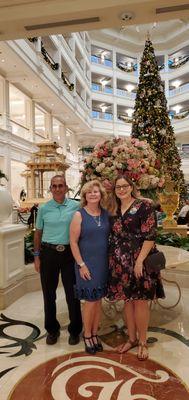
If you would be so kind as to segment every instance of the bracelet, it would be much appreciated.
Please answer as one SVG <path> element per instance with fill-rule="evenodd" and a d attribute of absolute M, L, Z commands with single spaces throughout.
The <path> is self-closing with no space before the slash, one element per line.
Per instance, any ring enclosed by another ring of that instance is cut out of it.
<path fill-rule="evenodd" d="M 40 251 L 36 251 L 38 250 L 34 251 L 33 256 L 34 254 L 34 258 L 35 257 L 40 255 Z"/>
<path fill-rule="evenodd" d="M 85 265 L 85 262 L 82 262 L 78 264 L 79 268 L 80 268 Z"/>

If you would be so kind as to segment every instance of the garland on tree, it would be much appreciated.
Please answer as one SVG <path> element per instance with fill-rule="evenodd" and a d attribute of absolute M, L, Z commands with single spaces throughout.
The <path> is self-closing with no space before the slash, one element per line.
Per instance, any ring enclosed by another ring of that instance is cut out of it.
<path fill-rule="evenodd" d="M 155 152 L 156 156 L 159 160 L 164 175 L 168 174 L 174 182 L 174 186 L 175 190 L 179 191 L 182 197 L 186 194 L 186 190 L 183 173 L 181 169 L 181 160 L 176 145 L 176 141 L 173 128 L 168 115 L 166 98 L 164 92 L 164 85 L 161 80 L 153 47 L 149 38 L 146 41 L 141 63 L 140 75 L 136 98 L 134 114 L 133 113 L 132 137 L 147 141 Z"/>

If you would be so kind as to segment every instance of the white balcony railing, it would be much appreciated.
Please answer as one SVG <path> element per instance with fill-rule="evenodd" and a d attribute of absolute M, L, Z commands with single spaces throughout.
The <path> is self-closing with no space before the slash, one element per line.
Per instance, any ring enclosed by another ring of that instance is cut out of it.
<path fill-rule="evenodd" d="M 108 113 L 104 112 L 105 113 L 98 111 L 92 110 L 92 111 L 91 115 L 93 119 L 101 119 L 107 121 L 112 121 L 113 119 L 113 115 L 112 113 Z"/>
<path fill-rule="evenodd" d="M 186 84 L 181 86 L 175 89 L 171 90 L 169 90 L 169 96 L 171 97 L 176 95 L 179 94 L 186 92 L 188 92 L 189 90 L 189 83 Z"/>
<path fill-rule="evenodd" d="M 110 86 L 104 86 L 100 84 L 94 83 L 92 83 L 92 91 L 95 92 L 100 92 L 104 94 L 112 94 L 113 92 L 113 88 Z"/>
<path fill-rule="evenodd" d="M 136 98 L 136 93 L 133 92 L 129 92 L 123 89 L 116 89 L 116 92 L 117 96 L 125 97 L 131 99 L 135 100 L 134 99 Z"/>
<path fill-rule="evenodd" d="M 108 59 L 103 59 L 95 55 L 91 55 L 91 62 L 97 64 L 104 65 L 104 66 L 112 68 L 113 67 L 113 63 L 112 60 Z"/>

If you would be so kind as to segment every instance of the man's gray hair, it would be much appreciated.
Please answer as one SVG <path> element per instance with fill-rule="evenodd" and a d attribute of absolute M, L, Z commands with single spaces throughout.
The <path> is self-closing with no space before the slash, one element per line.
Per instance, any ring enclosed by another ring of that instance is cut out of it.
<path fill-rule="evenodd" d="M 64 175 L 62 174 L 58 174 L 56 175 L 51 178 L 50 185 L 52 184 L 52 180 L 56 179 L 54 178 L 59 178 L 63 179 L 63 180 L 66 186 L 66 179 Z"/>

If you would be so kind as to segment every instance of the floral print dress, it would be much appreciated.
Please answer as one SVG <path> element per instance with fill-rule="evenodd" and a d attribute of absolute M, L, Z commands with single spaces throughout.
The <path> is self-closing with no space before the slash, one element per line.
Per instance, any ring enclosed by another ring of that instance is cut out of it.
<path fill-rule="evenodd" d="M 156 217 L 152 205 L 149 201 L 136 199 L 125 213 L 122 215 L 120 210 L 118 210 L 117 215 L 112 217 L 111 226 L 111 231 L 109 241 L 109 272 L 108 295 L 109 300 L 125 300 L 125 301 L 141 299 L 145 300 L 165 297 L 162 283 L 160 273 L 154 273 L 148 274 L 144 267 L 142 277 L 137 279 L 134 274 L 134 270 L 135 262 L 140 252 L 144 241 L 154 241 L 156 237 Z"/>

